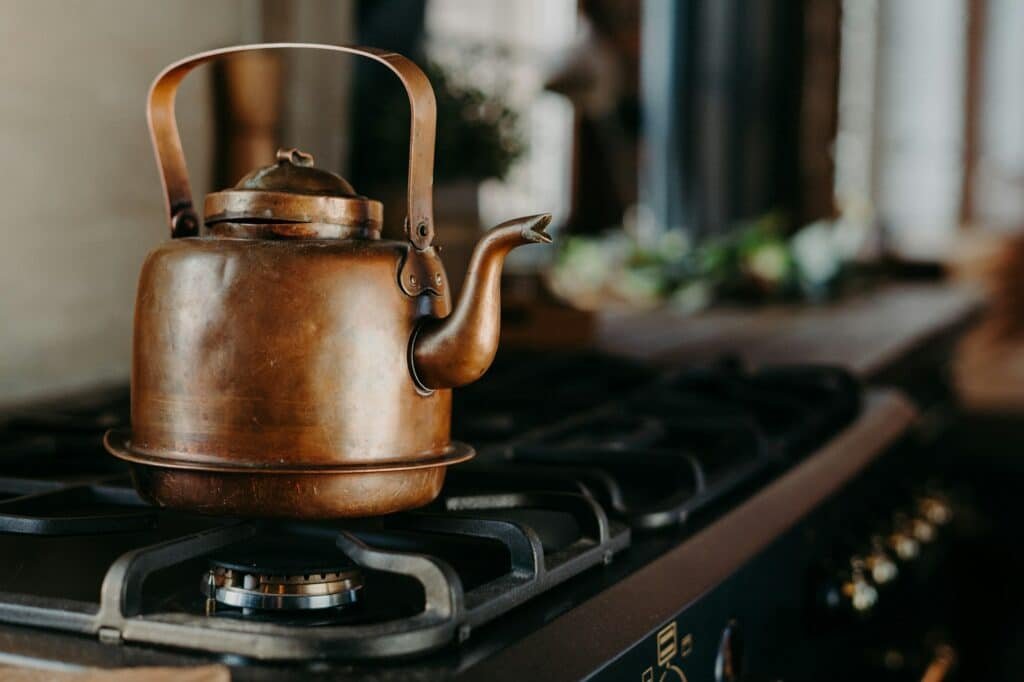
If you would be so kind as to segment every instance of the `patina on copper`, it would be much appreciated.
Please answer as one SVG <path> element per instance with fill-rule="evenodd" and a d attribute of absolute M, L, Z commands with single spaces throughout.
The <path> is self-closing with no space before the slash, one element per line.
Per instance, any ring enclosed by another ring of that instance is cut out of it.
<path fill-rule="evenodd" d="M 104 439 L 110 452 L 132 463 L 134 483 L 142 495 L 159 505 L 218 514 L 316 519 L 376 515 L 424 505 L 439 494 L 446 467 L 472 457 L 472 447 L 450 440 L 451 390 L 484 374 L 497 348 L 500 305 L 498 280 L 505 255 L 515 246 L 548 241 L 545 215 L 505 223 L 483 236 L 475 251 L 467 281 L 452 315 L 446 274 L 434 246 L 431 192 L 436 112 L 433 91 L 419 68 L 398 54 L 367 48 L 304 44 L 268 44 L 235 47 L 199 54 L 170 66 L 153 82 L 148 105 L 150 128 L 163 183 L 172 238 L 148 255 L 139 278 L 133 343 L 131 431 L 110 431 Z M 362 196 L 344 179 L 314 167 L 312 157 L 297 150 L 281 150 L 276 164 L 251 172 L 233 188 L 207 196 L 203 230 L 196 216 L 173 109 L 176 87 L 191 69 L 214 58 L 244 51 L 289 48 L 327 50 L 364 56 L 385 64 L 404 83 L 412 106 L 407 207 L 407 242 L 380 240 L 381 204 Z"/>

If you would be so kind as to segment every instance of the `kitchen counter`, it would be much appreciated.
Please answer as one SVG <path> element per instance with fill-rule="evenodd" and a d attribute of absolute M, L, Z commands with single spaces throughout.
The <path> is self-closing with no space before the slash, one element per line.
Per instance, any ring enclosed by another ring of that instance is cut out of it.
<path fill-rule="evenodd" d="M 977 290 L 961 285 L 929 283 L 895 284 L 823 305 L 776 305 L 746 308 L 721 308 L 690 316 L 664 310 L 629 313 L 605 313 L 599 317 L 596 344 L 601 350 L 664 364 L 698 364 L 713 361 L 726 354 L 736 354 L 752 366 L 779 363 L 806 363 L 842 365 L 865 379 L 876 377 L 910 354 L 932 342 L 962 330 L 980 312 L 982 297 Z"/>

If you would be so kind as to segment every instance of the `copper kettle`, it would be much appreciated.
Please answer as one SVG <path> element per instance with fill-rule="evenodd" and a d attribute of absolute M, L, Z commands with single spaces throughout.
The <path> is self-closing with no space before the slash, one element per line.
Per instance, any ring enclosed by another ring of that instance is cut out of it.
<path fill-rule="evenodd" d="M 157 505 L 215 514 L 315 519 L 375 515 L 421 506 L 438 496 L 447 467 L 472 457 L 472 447 L 450 440 L 451 389 L 480 378 L 496 353 L 499 333 L 499 279 L 505 255 L 518 245 L 549 242 L 546 214 L 511 221 L 486 232 L 474 250 L 462 293 L 453 311 L 445 271 L 433 242 L 432 185 L 436 106 L 430 82 L 416 65 L 398 54 L 371 48 L 307 44 L 260 44 L 200 53 L 167 67 L 154 81 L 148 99 L 148 121 L 164 187 L 172 239 L 150 253 L 142 267 L 135 309 L 131 386 L 131 430 L 111 430 L 104 439 L 109 452 L 129 462 L 138 492 Z M 361 55 L 386 65 L 402 82 L 410 99 L 411 117 L 405 242 L 381 240 L 382 203 L 361 196 L 340 176 L 314 167 L 311 156 L 295 150 L 280 151 L 275 164 L 253 171 L 232 188 L 206 196 L 203 230 L 195 210 L 173 108 L 177 86 L 195 66 L 247 50 L 312 49 Z"/>

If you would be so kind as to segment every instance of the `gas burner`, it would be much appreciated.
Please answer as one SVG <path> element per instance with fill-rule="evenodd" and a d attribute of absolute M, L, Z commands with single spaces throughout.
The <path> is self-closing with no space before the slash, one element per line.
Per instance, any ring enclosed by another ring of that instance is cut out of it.
<path fill-rule="evenodd" d="M 321 609 L 344 606 L 354 603 L 357 598 L 357 592 L 362 586 L 362 575 L 358 569 L 295 575 L 271 575 L 257 574 L 216 566 L 208 571 L 201 584 L 202 594 L 218 603 L 238 608 L 260 610 L 304 610 Z"/>
<path fill-rule="evenodd" d="M 300 611 L 325 609 L 350 605 L 357 601 L 357 593 L 363 584 L 362 571 L 344 556 L 333 552 L 318 552 L 312 547 L 292 547 L 292 543 L 277 543 L 259 542 L 242 553 L 235 552 L 226 557 L 211 557 L 208 571 L 202 577 L 200 589 L 208 601 L 208 611 L 217 603 L 246 610 L 275 611 Z"/>

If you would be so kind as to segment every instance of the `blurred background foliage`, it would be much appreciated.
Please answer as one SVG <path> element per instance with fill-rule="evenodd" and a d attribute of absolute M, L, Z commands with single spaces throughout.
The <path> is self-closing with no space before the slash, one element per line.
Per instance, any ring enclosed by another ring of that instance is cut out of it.
<path fill-rule="evenodd" d="M 652 240 L 639 240 L 629 226 L 597 237 L 573 236 L 564 241 L 548 283 L 559 296 L 577 306 L 591 310 L 618 304 L 627 307 L 667 305 L 693 313 L 715 302 L 738 302 L 749 303 L 826 300 L 840 293 L 858 270 L 854 259 L 866 236 L 859 223 L 842 219 L 817 221 L 792 232 L 786 229 L 789 222 L 781 212 L 771 212 L 739 224 L 723 236 L 691 242 L 683 231 L 671 230 Z"/>

